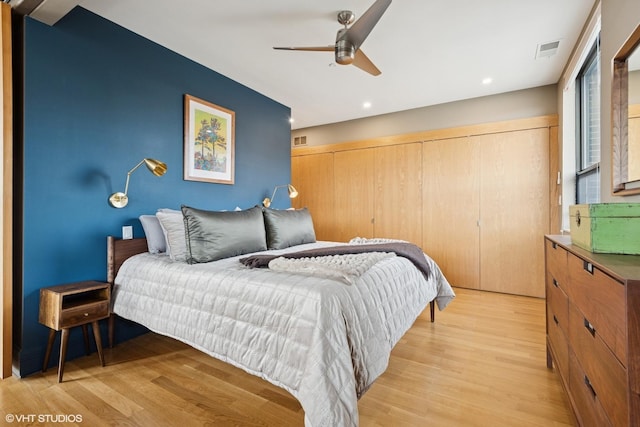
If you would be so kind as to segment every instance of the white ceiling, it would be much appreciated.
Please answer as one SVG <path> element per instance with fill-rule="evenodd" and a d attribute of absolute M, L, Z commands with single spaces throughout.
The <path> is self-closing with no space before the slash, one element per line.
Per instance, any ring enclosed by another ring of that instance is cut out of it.
<path fill-rule="evenodd" d="M 72 2 L 226 76 L 291 108 L 295 129 L 556 83 L 593 5 L 594 0 L 394 0 L 364 43 L 361 48 L 383 73 L 376 78 L 352 66 L 334 65 L 332 52 L 273 51 L 272 46 L 312 46 L 333 45 L 339 25 L 336 20 L 337 11 L 345 9 L 354 11 L 357 19 L 374 0 L 226 0 L 81 0 Z M 558 53 L 549 58 L 534 59 L 538 45 L 560 39 Z M 488 76 L 494 81 L 488 86 L 481 83 Z M 362 109 L 365 101 L 373 105 L 368 109 Z"/>

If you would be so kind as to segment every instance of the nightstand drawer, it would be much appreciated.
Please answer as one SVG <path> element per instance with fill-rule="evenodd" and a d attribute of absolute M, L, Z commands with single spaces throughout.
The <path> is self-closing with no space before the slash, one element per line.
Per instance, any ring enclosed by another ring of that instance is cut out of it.
<path fill-rule="evenodd" d="M 39 322 L 54 330 L 59 330 L 88 323 L 105 318 L 109 316 L 110 284 L 96 281 L 87 281 L 43 288 L 40 291 L 40 299 Z"/>
<path fill-rule="evenodd" d="M 109 317 L 109 305 L 108 301 L 100 301 L 92 303 L 86 304 L 71 308 L 62 310 L 60 318 L 60 328 L 68 328 L 84 324 L 94 321 L 103 319 Z"/>

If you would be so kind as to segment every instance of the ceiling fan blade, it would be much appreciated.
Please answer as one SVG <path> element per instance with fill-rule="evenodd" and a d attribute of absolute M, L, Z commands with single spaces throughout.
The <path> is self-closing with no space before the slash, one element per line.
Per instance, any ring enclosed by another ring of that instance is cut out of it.
<path fill-rule="evenodd" d="M 333 46 L 322 46 L 318 47 L 273 47 L 273 49 L 280 50 L 288 50 L 307 51 L 329 51 L 333 52 L 336 48 Z"/>
<path fill-rule="evenodd" d="M 353 65 L 357 67 L 374 76 L 377 76 L 381 74 L 381 72 L 364 53 L 361 49 L 356 51 L 354 59 L 351 65 Z"/>
<path fill-rule="evenodd" d="M 377 0 L 348 30 L 344 32 L 340 38 L 350 41 L 355 47 L 355 50 L 359 48 L 392 2 L 392 0 Z"/>

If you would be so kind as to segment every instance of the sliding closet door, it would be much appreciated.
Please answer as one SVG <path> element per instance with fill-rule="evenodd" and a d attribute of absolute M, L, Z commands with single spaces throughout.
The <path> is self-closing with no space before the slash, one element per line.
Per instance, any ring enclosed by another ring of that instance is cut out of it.
<path fill-rule="evenodd" d="M 411 143 L 375 148 L 375 188 L 374 231 L 375 237 L 399 239 L 409 241 L 420 246 L 422 239 L 422 143 Z"/>
<path fill-rule="evenodd" d="M 334 199 L 334 184 L 333 153 L 322 153 L 309 155 L 292 157 L 291 162 L 291 182 L 299 193 L 298 197 L 292 200 L 292 206 L 296 208 L 307 207 L 311 213 L 317 240 L 324 240 L 331 241 L 335 240 Z"/>
<path fill-rule="evenodd" d="M 481 289 L 485 290 L 540 297 L 544 297 L 544 253 L 543 236 L 549 232 L 549 128 L 542 128 L 471 137 L 480 147 L 481 170 L 480 181 L 480 219 Z"/>
<path fill-rule="evenodd" d="M 423 146 L 423 239 L 422 243 L 424 251 L 436 261 L 452 285 L 467 288 L 479 289 L 479 234 L 478 230 L 479 208 L 479 146 L 467 137 L 425 142 Z"/>
<path fill-rule="evenodd" d="M 346 242 L 355 237 L 373 238 L 374 233 L 373 229 L 374 215 L 374 157 L 375 149 L 361 149 L 353 150 L 334 152 L 335 208 L 336 240 Z"/>

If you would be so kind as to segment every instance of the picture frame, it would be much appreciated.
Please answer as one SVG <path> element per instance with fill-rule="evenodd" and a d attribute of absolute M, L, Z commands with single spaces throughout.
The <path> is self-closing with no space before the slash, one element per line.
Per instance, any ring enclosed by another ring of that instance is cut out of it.
<path fill-rule="evenodd" d="M 185 93 L 184 100 L 184 180 L 229 184 L 234 184 L 235 144 L 235 112 L 225 108 Z"/>

